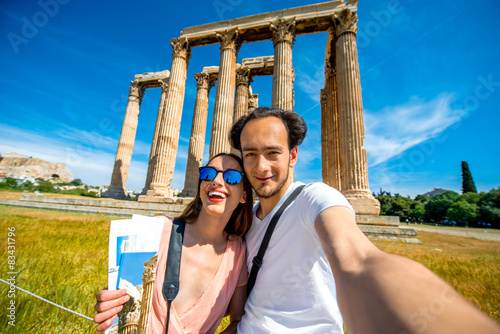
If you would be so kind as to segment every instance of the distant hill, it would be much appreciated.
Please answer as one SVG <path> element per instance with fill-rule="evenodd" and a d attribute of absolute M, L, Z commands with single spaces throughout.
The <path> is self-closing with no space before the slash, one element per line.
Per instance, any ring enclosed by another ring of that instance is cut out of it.
<path fill-rule="evenodd" d="M 39 159 L 33 158 L 15 153 L 7 153 L 0 156 L 0 174 L 6 174 L 14 177 L 29 176 L 36 178 L 48 179 L 52 177 L 56 177 L 68 183 L 74 179 L 72 174 L 66 169 L 66 165 L 62 163 L 53 163 Z"/>
<path fill-rule="evenodd" d="M 432 198 L 447 191 L 449 191 L 448 190 L 440 188 L 434 188 L 433 190 L 422 195 L 430 198 Z"/>

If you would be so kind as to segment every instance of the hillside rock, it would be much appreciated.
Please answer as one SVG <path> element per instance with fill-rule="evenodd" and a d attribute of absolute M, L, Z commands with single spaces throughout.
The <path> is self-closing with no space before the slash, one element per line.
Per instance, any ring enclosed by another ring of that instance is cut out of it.
<path fill-rule="evenodd" d="M 428 192 L 422 195 L 427 197 L 429 198 L 432 198 L 447 191 L 449 191 L 448 190 L 441 188 L 434 188 L 433 190 Z"/>
<path fill-rule="evenodd" d="M 7 153 L 0 156 L 0 172 L 14 177 L 29 176 L 36 178 L 48 179 L 56 175 L 60 179 L 66 182 L 69 182 L 73 180 L 73 175 L 66 169 L 66 165 L 62 163 L 53 163 L 39 159 L 33 158 L 15 153 Z"/>

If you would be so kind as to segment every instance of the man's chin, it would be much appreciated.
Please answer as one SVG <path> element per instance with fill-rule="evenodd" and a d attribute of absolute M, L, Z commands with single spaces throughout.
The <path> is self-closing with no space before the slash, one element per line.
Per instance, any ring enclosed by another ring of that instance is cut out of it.
<path fill-rule="evenodd" d="M 272 188 L 268 186 L 264 186 L 257 190 L 255 190 L 256 193 L 259 198 L 262 198 L 267 199 L 272 197 L 280 191 L 281 187 L 276 186 Z"/>

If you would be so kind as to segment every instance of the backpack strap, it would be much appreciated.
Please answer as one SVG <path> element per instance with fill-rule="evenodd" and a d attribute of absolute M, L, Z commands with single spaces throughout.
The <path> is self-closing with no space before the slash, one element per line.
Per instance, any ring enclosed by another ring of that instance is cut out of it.
<path fill-rule="evenodd" d="M 269 224 L 257 254 L 252 261 L 253 265 L 249 276 L 246 293 L 248 298 L 252 290 L 256 280 L 258 272 L 263 264 L 263 259 L 269 243 L 273 232 L 276 226 L 279 219 L 283 212 L 296 198 L 305 186 L 306 185 L 302 185 L 297 187 L 293 192 L 285 201 L 274 215 Z"/>
<path fill-rule="evenodd" d="M 174 219 L 171 232 L 168 252 L 165 272 L 165 276 L 162 289 L 163 298 L 167 301 L 167 316 L 165 333 L 168 333 L 171 303 L 177 295 L 179 290 L 179 282 L 181 258 L 184 233 L 185 227 L 185 223 L 177 219 Z"/>

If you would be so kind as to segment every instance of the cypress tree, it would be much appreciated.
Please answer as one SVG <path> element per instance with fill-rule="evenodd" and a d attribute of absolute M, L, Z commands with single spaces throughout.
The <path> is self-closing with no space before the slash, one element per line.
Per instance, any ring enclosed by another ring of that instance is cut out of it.
<path fill-rule="evenodd" d="M 464 194 L 468 192 L 472 192 L 477 193 L 477 191 L 470 171 L 467 163 L 468 162 L 462 161 L 462 188 L 463 194 Z"/>

